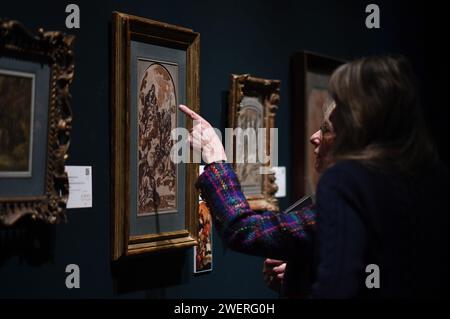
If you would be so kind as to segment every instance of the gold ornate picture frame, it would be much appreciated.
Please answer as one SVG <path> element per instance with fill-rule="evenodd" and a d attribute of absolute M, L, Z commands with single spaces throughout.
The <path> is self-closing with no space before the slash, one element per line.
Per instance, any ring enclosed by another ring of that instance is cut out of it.
<path fill-rule="evenodd" d="M 25 216 L 48 223 L 54 224 L 66 219 L 65 212 L 69 192 L 68 179 L 64 166 L 69 146 L 72 123 L 69 88 L 74 75 L 74 57 L 73 46 L 75 37 L 58 31 L 45 32 L 40 28 L 35 36 L 18 21 L 0 19 L 0 225 L 11 226 Z"/>
<path fill-rule="evenodd" d="M 274 134 L 270 134 L 270 129 L 275 128 L 275 118 L 278 107 L 280 96 L 280 81 L 253 77 L 248 74 L 238 75 L 232 74 L 230 78 L 229 107 L 228 119 L 231 129 L 241 128 L 244 130 L 248 128 L 252 128 L 256 129 L 261 128 L 265 129 L 265 154 L 270 154 L 273 150 Z M 278 202 L 274 195 L 278 189 L 275 180 L 275 173 L 260 174 L 260 168 L 263 167 L 269 171 L 273 164 L 270 161 L 264 164 L 255 164 L 245 163 L 236 163 L 236 139 L 233 142 L 233 166 L 241 183 L 242 189 L 250 205 L 253 210 L 261 211 L 266 210 L 275 211 L 279 211 Z"/>
<path fill-rule="evenodd" d="M 195 111 L 199 113 L 199 70 L 200 34 L 189 29 L 118 12 L 113 12 L 112 69 L 112 206 L 112 260 L 117 260 L 123 257 L 164 250 L 192 247 L 196 244 L 198 193 L 194 185 L 198 172 L 198 164 L 188 163 L 174 164 L 170 159 L 169 155 L 172 144 L 170 133 L 175 127 L 192 128 L 192 120 L 185 117 L 178 110 L 178 104 L 185 104 Z"/>

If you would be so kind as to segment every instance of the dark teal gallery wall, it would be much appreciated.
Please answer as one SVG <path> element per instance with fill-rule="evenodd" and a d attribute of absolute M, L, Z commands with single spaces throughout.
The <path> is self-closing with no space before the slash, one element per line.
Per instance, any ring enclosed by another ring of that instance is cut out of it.
<path fill-rule="evenodd" d="M 81 10 L 81 29 L 69 30 L 65 28 L 65 6 L 73 2 L 57 1 L 29 1 L 18 0 L 0 2 L 0 17 L 20 20 L 28 29 L 62 30 L 76 35 L 75 54 L 75 78 L 71 88 L 74 119 L 68 165 L 91 165 L 93 169 L 93 208 L 68 210 L 68 222 L 56 226 L 26 227 L 20 230 L 0 230 L 0 298 L 276 298 L 276 294 L 265 287 L 262 278 L 262 258 L 245 255 L 226 249 L 215 232 L 214 240 L 214 269 L 210 274 L 192 275 L 192 251 L 165 253 L 132 259 L 120 265 L 112 265 L 110 261 L 110 129 L 110 39 L 111 13 L 115 10 L 190 28 L 201 34 L 201 114 L 216 127 L 224 128 L 226 119 L 226 98 L 231 73 L 249 73 L 255 76 L 281 80 L 281 99 L 275 125 L 279 128 L 279 165 L 287 167 L 288 197 L 281 199 L 281 206 L 287 206 L 291 200 L 289 188 L 292 182 L 289 177 L 292 165 L 290 158 L 292 148 L 296 146 L 296 139 L 290 136 L 290 58 L 296 51 L 307 50 L 343 59 L 350 59 L 363 55 L 385 53 L 403 53 L 410 58 L 420 78 L 420 89 L 425 102 L 424 111 L 443 157 L 447 162 L 448 106 L 448 74 L 447 49 L 436 42 L 428 43 L 428 31 L 434 32 L 442 39 L 448 40 L 448 27 L 441 26 L 439 18 L 432 26 L 440 29 L 430 29 L 424 14 L 424 6 L 433 6 L 427 2 L 416 4 L 404 1 L 375 1 L 381 8 L 381 30 L 370 30 L 365 27 L 365 7 L 370 1 L 283 0 L 273 1 L 254 0 L 200 1 L 179 0 L 151 1 L 76 1 Z M 65 285 L 65 267 L 69 264 L 78 264 L 81 272 L 81 288 L 68 290 Z"/>

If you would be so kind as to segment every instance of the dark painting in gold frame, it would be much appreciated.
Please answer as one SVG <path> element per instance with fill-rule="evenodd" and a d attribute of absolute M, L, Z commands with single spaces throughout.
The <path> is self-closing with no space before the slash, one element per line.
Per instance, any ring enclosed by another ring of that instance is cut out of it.
<path fill-rule="evenodd" d="M 0 69 L 0 169 L 0 178 L 9 177 L 30 177 L 32 168 L 32 152 L 33 122 L 35 79 L 35 75 L 31 73 L 20 72 Z"/>
<path fill-rule="evenodd" d="M 10 226 L 26 217 L 47 223 L 55 224 L 66 219 L 65 210 L 69 192 L 68 178 L 64 167 L 70 142 L 70 134 L 72 126 L 72 115 L 69 90 L 74 74 L 74 36 L 58 31 L 46 31 L 39 29 L 36 34 L 31 33 L 19 21 L 0 19 L 0 73 L 3 78 L 0 100 L 3 108 L 16 106 L 18 110 L 6 116 L 8 120 L 16 120 L 13 126 L 0 122 L 2 163 L 0 170 L 0 226 Z M 26 81 L 31 87 L 23 87 L 16 92 L 22 92 L 25 96 L 19 97 L 5 87 L 5 75 L 9 76 L 13 75 L 26 79 L 36 79 Z M 4 164 L 11 159 L 17 160 L 16 164 Z"/>

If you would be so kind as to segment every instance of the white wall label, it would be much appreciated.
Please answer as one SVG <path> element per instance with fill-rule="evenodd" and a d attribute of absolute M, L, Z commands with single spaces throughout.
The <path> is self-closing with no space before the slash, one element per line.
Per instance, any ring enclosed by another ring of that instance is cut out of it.
<path fill-rule="evenodd" d="M 275 176 L 276 180 L 275 181 L 278 187 L 278 191 L 275 193 L 275 197 L 279 198 L 282 197 L 286 197 L 286 167 L 273 167 L 274 173 L 275 171 Z"/>
<path fill-rule="evenodd" d="M 65 169 L 68 175 L 69 183 L 69 196 L 67 204 L 67 208 L 87 208 L 92 207 L 92 166 L 65 166 Z"/>

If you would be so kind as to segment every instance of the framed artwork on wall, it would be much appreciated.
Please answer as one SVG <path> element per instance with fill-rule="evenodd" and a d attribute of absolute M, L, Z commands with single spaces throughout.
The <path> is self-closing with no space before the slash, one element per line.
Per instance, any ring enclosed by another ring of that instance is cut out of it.
<path fill-rule="evenodd" d="M 328 82 L 333 71 L 344 62 L 337 59 L 332 58 L 308 52 L 301 52 L 294 55 L 291 62 L 292 92 L 292 139 L 296 144 L 292 152 L 292 188 L 294 199 L 314 194 L 319 178 L 319 176 L 314 167 L 314 151 L 313 147 L 309 142 L 309 137 L 319 129 L 323 119 L 323 106 L 329 100 L 328 87 Z"/>
<path fill-rule="evenodd" d="M 212 224 L 213 222 L 211 214 L 206 202 L 202 200 L 201 196 L 199 196 L 198 216 L 197 233 L 197 244 L 193 250 L 193 274 L 200 274 L 210 272 L 213 270 L 213 226 Z M 199 176 L 204 172 L 204 165 L 199 165 Z"/>
<path fill-rule="evenodd" d="M 65 212 L 69 189 L 67 176 L 64 165 L 69 145 L 72 120 L 69 89 L 74 73 L 73 48 L 74 36 L 55 31 L 45 32 L 41 29 L 34 36 L 18 21 L 0 19 L 0 225 L 10 226 L 25 216 L 48 223 L 57 223 L 65 219 Z"/>
<path fill-rule="evenodd" d="M 230 127 L 234 129 L 240 128 L 245 136 L 246 129 L 253 129 L 255 142 L 250 142 L 247 136 L 233 139 L 233 165 L 241 184 L 242 190 L 253 210 L 264 210 L 279 211 L 278 200 L 274 197 L 278 188 L 275 182 L 275 173 L 271 172 L 272 162 L 260 154 L 271 156 L 276 152 L 273 133 L 270 129 L 274 128 L 276 111 L 278 107 L 279 99 L 280 81 L 253 77 L 248 74 L 240 75 L 232 74 L 230 79 L 231 87 L 229 94 L 229 110 L 228 119 Z M 261 169 L 267 169 L 270 173 L 261 174 Z M 239 161 L 238 156 L 243 156 Z M 258 149 L 260 146 L 263 150 Z"/>
<path fill-rule="evenodd" d="M 206 202 L 200 200 L 199 204 L 198 221 L 198 244 L 194 248 L 194 273 L 197 274 L 212 271 L 213 267 L 213 254 L 212 233 L 213 229 L 212 222 L 212 217 Z"/>
<path fill-rule="evenodd" d="M 170 157 L 172 147 L 175 142 L 171 138 L 172 130 L 180 127 L 188 129 L 192 128 L 192 121 L 178 112 L 178 104 L 186 104 L 199 113 L 199 63 L 200 35 L 192 30 L 118 12 L 113 12 L 112 109 L 112 174 L 113 178 L 112 191 L 112 232 L 113 236 L 112 259 L 117 260 L 122 257 L 169 249 L 192 247 L 196 244 L 196 231 L 198 203 L 198 194 L 194 186 L 198 173 L 198 164 L 185 163 L 175 164 Z"/>

